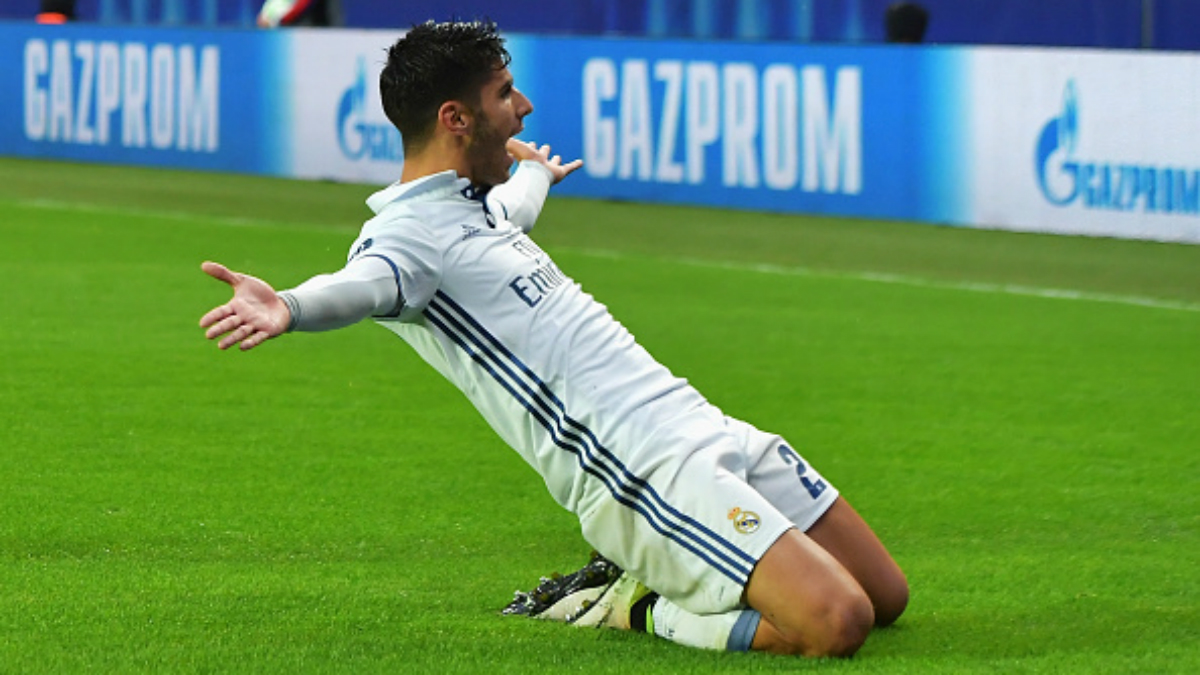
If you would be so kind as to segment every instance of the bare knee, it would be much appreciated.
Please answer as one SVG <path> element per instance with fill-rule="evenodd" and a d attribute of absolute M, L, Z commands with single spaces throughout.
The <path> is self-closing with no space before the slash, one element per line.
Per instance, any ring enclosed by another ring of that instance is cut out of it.
<path fill-rule="evenodd" d="M 875 534 L 847 501 L 840 496 L 832 507 L 807 533 L 810 538 L 832 554 L 854 577 L 870 597 L 875 613 L 875 625 L 880 627 L 892 624 L 904 613 L 909 600 L 909 588 L 905 575 Z"/>
<path fill-rule="evenodd" d="M 875 626 L 884 627 L 893 624 L 903 613 L 908 605 L 910 592 L 906 579 L 900 573 L 899 578 L 890 582 L 872 598 L 875 612 Z"/>
<path fill-rule="evenodd" d="M 870 600 L 863 594 L 830 599 L 820 607 L 811 609 L 812 620 L 803 627 L 777 627 L 780 641 L 772 651 L 808 657 L 850 657 L 864 644 L 875 621 L 874 611 Z"/>
<path fill-rule="evenodd" d="M 839 602 L 823 610 L 822 615 L 821 629 L 815 637 L 809 656 L 850 657 L 864 644 L 875 621 L 873 608 L 868 598 L 864 595 L 852 600 Z"/>

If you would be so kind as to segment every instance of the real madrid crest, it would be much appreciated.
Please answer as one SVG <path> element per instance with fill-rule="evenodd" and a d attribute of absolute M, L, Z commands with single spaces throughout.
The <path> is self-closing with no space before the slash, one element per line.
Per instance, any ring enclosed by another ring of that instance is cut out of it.
<path fill-rule="evenodd" d="M 751 534 L 758 530 L 761 523 L 759 515 L 751 511 L 743 511 L 739 507 L 735 507 L 728 512 L 728 518 L 732 521 L 734 529 L 741 534 Z"/>

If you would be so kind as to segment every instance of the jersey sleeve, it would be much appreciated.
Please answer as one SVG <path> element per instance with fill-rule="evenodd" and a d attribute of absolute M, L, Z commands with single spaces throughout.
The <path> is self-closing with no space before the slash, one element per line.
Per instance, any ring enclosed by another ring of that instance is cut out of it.
<path fill-rule="evenodd" d="M 549 190 L 553 182 L 553 177 L 549 169 L 535 161 L 522 161 L 509 180 L 491 189 L 487 194 L 488 208 L 494 213 L 503 213 L 505 218 L 525 232 L 529 232 L 533 227 L 542 209 Z"/>
<path fill-rule="evenodd" d="M 315 276 L 294 288 L 280 292 L 279 296 L 290 310 L 291 320 L 287 330 L 308 332 L 331 330 L 350 325 L 370 316 L 388 315 L 397 309 L 399 295 L 390 266 L 383 261 L 372 258 L 361 258 L 352 261 L 335 273 Z"/>
<path fill-rule="evenodd" d="M 359 260 L 373 259 L 385 263 L 391 271 L 391 281 L 396 291 L 394 310 L 386 314 L 374 314 L 375 318 L 393 318 L 405 321 L 418 317 L 436 293 L 441 281 L 443 255 L 432 233 L 416 219 L 403 219 L 369 223 L 351 249 L 347 266 Z"/>

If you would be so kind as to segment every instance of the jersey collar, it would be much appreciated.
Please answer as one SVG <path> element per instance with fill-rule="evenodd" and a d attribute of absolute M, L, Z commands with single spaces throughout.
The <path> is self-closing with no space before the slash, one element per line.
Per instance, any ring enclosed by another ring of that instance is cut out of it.
<path fill-rule="evenodd" d="M 436 199 L 457 192 L 461 193 L 473 189 L 469 180 L 461 177 L 453 170 L 448 170 L 403 183 L 395 183 L 371 195 L 366 202 L 373 212 L 378 213 L 389 204 L 400 201 L 407 201 L 419 199 Z"/>

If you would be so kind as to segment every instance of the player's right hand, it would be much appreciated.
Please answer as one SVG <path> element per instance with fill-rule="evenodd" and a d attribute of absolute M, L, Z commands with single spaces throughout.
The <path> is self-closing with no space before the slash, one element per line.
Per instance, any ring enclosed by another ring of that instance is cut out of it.
<path fill-rule="evenodd" d="M 532 160 L 540 163 L 549 169 L 553 177 L 553 183 L 556 184 L 583 165 L 583 159 L 578 159 L 564 164 L 560 155 L 551 155 L 551 148 L 547 143 L 540 146 L 533 142 L 522 141 L 511 137 L 506 144 L 507 151 L 516 161 Z"/>
<path fill-rule="evenodd" d="M 271 286 L 262 280 L 252 276 L 232 271 L 218 263 L 207 261 L 202 264 L 201 269 L 211 276 L 230 285 L 233 290 L 233 298 L 227 303 L 219 306 L 206 313 L 200 320 L 199 326 L 206 329 L 206 339 L 219 339 L 218 348 L 225 350 L 237 343 L 242 351 L 256 347 L 266 340 L 284 333 L 291 319 L 290 311 Z"/>

